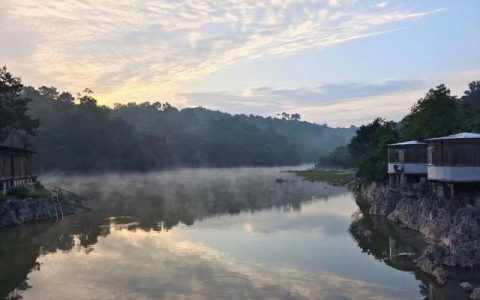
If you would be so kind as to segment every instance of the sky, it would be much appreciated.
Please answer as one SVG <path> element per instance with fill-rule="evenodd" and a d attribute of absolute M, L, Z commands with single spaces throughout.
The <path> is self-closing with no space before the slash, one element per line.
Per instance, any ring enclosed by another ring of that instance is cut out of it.
<path fill-rule="evenodd" d="M 0 63 L 27 85 L 56 87 L 60 90 L 75 93 L 89 87 L 101 104 L 153 101 L 168 102 L 180 108 L 200 106 L 226 112 L 273 116 L 280 112 L 299 113 L 304 120 L 332 126 L 363 125 L 376 117 L 398 120 L 408 113 L 410 107 L 432 87 L 444 82 L 457 95 L 462 95 L 469 82 L 480 79 L 480 0 L 371 1 L 367 0 L 311 0 L 307 1 L 285 0 L 253 1 L 232 0 L 176 1 L 146 0 L 42 0 L 0 0 Z"/>

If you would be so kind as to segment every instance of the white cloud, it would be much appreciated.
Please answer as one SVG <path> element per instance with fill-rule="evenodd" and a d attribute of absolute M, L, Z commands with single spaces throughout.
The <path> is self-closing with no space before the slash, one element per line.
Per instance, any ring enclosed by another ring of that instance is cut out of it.
<path fill-rule="evenodd" d="M 391 119 L 397 119 L 406 114 L 412 103 L 420 98 L 427 86 L 423 80 L 389 80 L 381 83 L 363 84 L 356 83 L 334 84 L 326 84 L 321 86 L 292 89 L 281 89 L 269 87 L 252 88 L 239 92 L 222 91 L 209 93 L 184 93 L 179 95 L 187 105 L 194 106 L 202 105 L 208 108 L 217 109 L 221 108 L 233 113 L 243 113 L 248 114 L 252 112 L 271 116 L 284 111 L 300 113 L 306 120 L 338 126 L 360 125 L 378 116 L 382 116 Z"/>
<path fill-rule="evenodd" d="M 0 34 L 8 39 L 0 47 L 0 55 L 6 55 L 6 64 L 14 71 L 18 71 L 27 83 L 38 84 L 49 84 L 75 92 L 86 86 L 91 87 L 106 101 L 138 99 L 142 100 L 174 91 L 192 79 L 201 77 L 241 60 L 263 56 L 279 56 L 293 54 L 308 48 L 323 47 L 392 30 L 392 26 L 402 21 L 422 18 L 439 10 L 414 12 L 397 7 L 393 8 L 385 7 L 370 9 L 353 1 L 263 1 L 214 0 L 204 1 L 114 1 L 74 0 L 60 1 L 48 0 L 39 2 L 35 0 L 14 1 L 6 0 L 2 4 L 0 15 Z"/>
<path fill-rule="evenodd" d="M 440 81 L 412 80 L 389 80 L 378 83 L 357 83 L 327 84 L 319 86 L 290 89 L 284 89 L 269 87 L 250 88 L 240 92 L 222 91 L 208 93 L 185 93 L 177 95 L 188 106 L 202 106 L 213 109 L 222 109 L 232 113 L 241 114 L 248 114 L 253 113 L 265 116 L 273 116 L 281 112 L 300 113 L 304 120 L 318 123 L 344 127 L 352 125 L 360 125 L 370 122 L 377 117 L 398 121 L 408 114 L 410 109 L 415 102 L 424 96 L 429 89 L 443 83 L 451 89 L 453 95 L 461 96 L 468 87 L 468 83 L 480 77 L 480 70 L 468 70 L 458 73 L 454 73 Z"/>
<path fill-rule="evenodd" d="M 376 4 L 376 6 L 382 8 L 387 6 L 388 5 L 388 1 L 382 1 L 384 2 L 380 2 Z"/>

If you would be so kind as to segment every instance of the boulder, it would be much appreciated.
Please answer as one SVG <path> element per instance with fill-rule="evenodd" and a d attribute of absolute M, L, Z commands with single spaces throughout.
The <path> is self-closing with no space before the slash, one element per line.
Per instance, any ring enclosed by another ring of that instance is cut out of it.
<path fill-rule="evenodd" d="M 473 287 L 471 283 L 467 282 L 461 282 L 460 285 L 462 288 L 463 289 L 468 292 L 471 292 L 473 289 Z"/>
<path fill-rule="evenodd" d="M 475 288 L 470 295 L 470 298 L 474 300 L 480 300 L 480 288 Z"/>
<path fill-rule="evenodd" d="M 0 203 L 0 227 L 12 226 L 34 221 L 36 221 L 56 217 L 55 208 L 51 200 L 43 199 L 25 198 L 27 199 L 13 198 L 9 198 Z"/>

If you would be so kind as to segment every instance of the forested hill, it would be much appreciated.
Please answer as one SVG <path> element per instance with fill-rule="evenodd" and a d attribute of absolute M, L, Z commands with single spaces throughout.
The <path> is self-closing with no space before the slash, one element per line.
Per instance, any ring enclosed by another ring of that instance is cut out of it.
<path fill-rule="evenodd" d="M 271 139 L 275 137 L 280 138 L 285 138 L 287 142 L 293 149 L 293 154 L 297 157 L 299 162 L 309 162 L 316 161 L 320 155 L 331 151 L 340 145 L 346 145 L 355 133 L 355 128 L 331 128 L 326 125 L 320 125 L 286 117 L 279 118 L 265 117 L 250 115 L 232 115 L 199 107 L 179 110 L 168 105 L 144 103 L 137 105 L 133 103 L 125 105 L 116 105 L 112 115 L 120 117 L 140 132 L 159 135 L 177 144 L 176 150 L 180 152 L 183 142 L 179 138 L 194 139 L 202 145 L 211 144 L 214 140 L 219 149 L 218 156 L 227 155 L 234 158 L 236 153 L 231 153 L 226 149 L 222 149 L 222 142 L 229 142 L 232 146 L 236 144 L 241 148 L 255 148 L 254 142 L 262 147 L 268 147 Z M 258 132 L 258 134 L 266 134 L 270 137 L 265 140 L 249 140 L 246 131 Z M 188 159 L 189 154 L 186 152 L 182 161 Z M 235 148 L 233 152 L 242 151 L 242 149 Z M 207 162 L 213 161 L 210 158 Z"/>
<path fill-rule="evenodd" d="M 38 89 L 25 86 L 21 96 L 30 98 L 28 114 L 33 118 L 41 121 L 37 136 L 30 138 L 34 148 L 38 151 L 35 160 L 35 167 L 39 173 L 55 170 L 72 172 L 117 171 L 142 171 L 181 166 L 197 167 L 202 166 L 264 166 L 293 164 L 316 161 L 321 154 L 327 153 L 339 146 L 346 145 L 355 133 L 355 128 L 334 128 L 302 121 L 295 117 L 266 118 L 252 115 L 235 115 L 199 108 L 189 108 L 180 110 L 166 103 L 149 103 L 117 105 L 113 108 L 98 105 L 90 90 L 76 97 L 66 92 L 59 93 L 55 88 L 42 87 Z"/>

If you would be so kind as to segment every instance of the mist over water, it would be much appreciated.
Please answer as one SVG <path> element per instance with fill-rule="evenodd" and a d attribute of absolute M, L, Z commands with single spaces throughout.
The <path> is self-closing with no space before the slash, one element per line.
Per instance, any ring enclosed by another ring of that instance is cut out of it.
<path fill-rule="evenodd" d="M 302 180 L 292 173 L 282 171 L 293 168 L 234 168 L 230 169 L 186 169 L 143 174 L 117 174 L 82 176 L 42 176 L 42 182 L 49 186 L 60 186 L 84 195 L 93 211 L 68 217 L 57 224 L 45 223 L 3 230 L 0 239 L 0 297 L 32 299 L 421 299 L 437 288 L 426 277 L 401 270 L 408 262 L 390 257 L 392 239 L 398 245 L 397 232 L 383 231 L 384 226 L 376 225 L 358 209 L 353 195 L 346 188 Z"/>
<path fill-rule="evenodd" d="M 281 172 L 291 168 L 246 168 L 224 169 L 185 169 L 155 173 L 122 175 L 112 174 L 93 176 L 60 177 L 54 176 L 46 176 L 41 179 L 48 186 L 61 186 L 78 193 L 89 199 L 89 206 L 107 216 L 140 216 L 143 222 L 151 216 L 153 221 L 167 221 L 167 228 L 180 222 L 191 226 L 194 220 L 213 215 L 227 213 L 234 214 L 243 211 L 254 211 L 274 207 L 286 210 L 299 210 L 301 202 L 318 198 L 323 199 L 345 189 L 325 184 L 315 184 L 301 180 L 291 173 Z M 282 185 L 275 181 L 282 177 L 285 181 Z M 175 224 L 169 224 L 177 217 Z"/>

